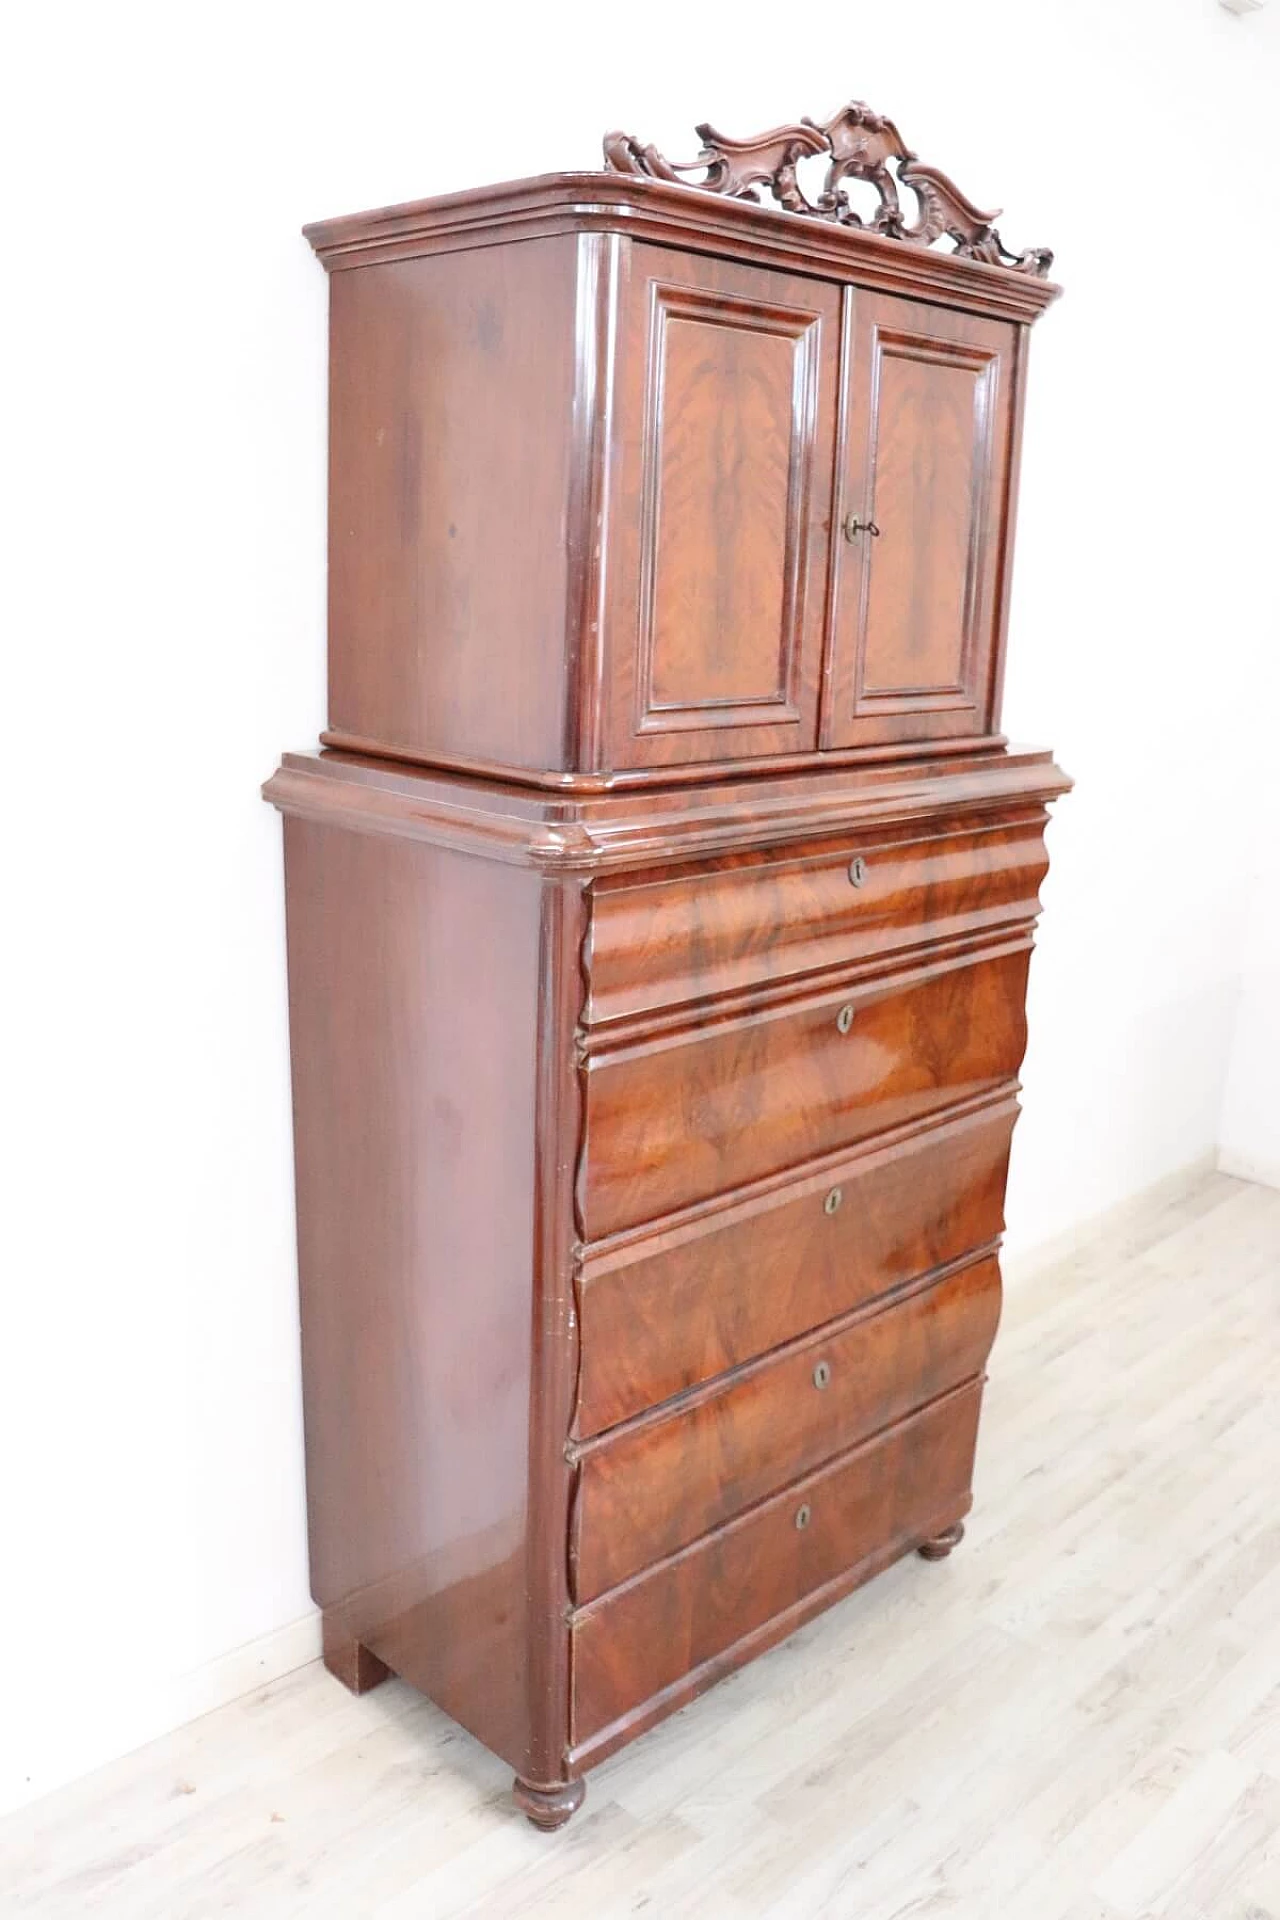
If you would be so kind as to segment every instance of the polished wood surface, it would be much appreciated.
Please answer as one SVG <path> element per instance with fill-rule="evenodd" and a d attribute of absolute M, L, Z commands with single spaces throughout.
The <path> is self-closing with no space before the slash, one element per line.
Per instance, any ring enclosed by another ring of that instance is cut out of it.
<path fill-rule="evenodd" d="M 588 1445 L 579 1456 L 580 1474 L 571 1542 L 571 1589 L 577 1602 L 587 1602 L 691 1541 L 867 1435 L 899 1419 L 945 1390 L 980 1375 L 995 1334 L 1000 1304 L 999 1264 L 991 1257 L 962 1267 L 904 1299 L 850 1315 L 701 1390 Z"/>
<path fill-rule="evenodd" d="M 808 117 L 746 139 L 726 136 L 705 122 L 695 128 L 702 146 L 693 163 L 671 163 L 655 148 L 618 131 L 604 135 L 605 165 L 621 173 L 675 182 L 735 198 L 760 199 L 763 186 L 786 211 L 877 233 L 908 246 L 928 247 L 946 237 L 962 257 L 1003 265 L 1044 278 L 1054 258 L 1047 248 L 1033 248 L 1017 254 L 1006 248 L 993 224 L 998 214 L 979 210 L 945 173 L 919 161 L 891 120 L 859 101 L 850 101 L 823 125 Z M 820 194 L 808 196 L 797 170 L 801 160 L 822 155 L 827 163 Z M 868 216 L 866 196 L 857 206 L 849 198 L 849 180 L 871 190 L 875 211 Z M 915 218 L 907 218 L 900 192 L 905 185 L 916 202 Z"/>
<path fill-rule="evenodd" d="M 1043 839 L 1044 810 L 1038 807 L 1021 817 L 1007 811 L 995 820 L 961 813 L 928 833 L 913 825 L 851 835 L 839 842 L 788 848 L 784 856 L 751 853 L 716 866 L 606 880 L 594 889 L 587 1019 L 596 1025 L 659 1008 L 710 1000 L 754 985 L 818 974 L 879 955 L 982 933 L 1000 925 L 1035 919 L 1047 859 Z"/>
<path fill-rule="evenodd" d="M 844 538 L 833 549 L 834 612 L 830 696 L 823 744 L 847 747 L 866 742 L 981 734 L 995 726 L 1001 588 L 1010 536 L 1004 517 L 1010 488 L 1011 415 L 1017 383 L 1016 331 L 1011 325 L 880 295 L 859 295 L 851 296 L 842 488 L 837 509 Z"/>
<path fill-rule="evenodd" d="M 563 527 L 571 464 L 577 260 L 574 241 L 567 238 L 398 262 L 332 277 L 330 335 L 329 708 L 331 728 L 417 756 L 431 749 L 527 767 L 558 766 L 564 754 L 567 671 L 563 639 L 572 584 Z M 484 635 L 488 670 L 477 659 L 476 635 Z"/>
<path fill-rule="evenodd" d="M 319 1605 L 342 1612 L 336 1634 L 415 1682 L 519 1769 L 527 1765 L 533 1737 L 529 1702 L 504 1677 L 523 1668 L 538 1624 L 525 1573 L 529 1541 L 529 1410 L 532 1374 L 530 1283 L 534 1229 L 540 882 L 529 872 L 440 849 L 330 830 L 289 818 L 285 829 L 300 1290 L 311 1586 Z M 523 1036 L 518 1045 L 475 1047 L 490 1004 Z"/>
<path fill-rule="evenodd" d="M 761 242 L 798 223 L 783 216 L 738 228 L 739 212 L 644 179 L 624 204 L 601 175 L 597 200 L 585 210 L 569 177 L 309 228 L 331 274 L 330 745 L 553 786 L 667 779 L 672 769 L 727 770 L 753 760 L 812 765 L 822 750 L 863 756 L 960 740 L 997 743 L 1018 413 L 1025 376 L 1024 329 L 1054 292 L 1005 267 L 965 263 L 962 293 L 943 257 L 911 249 L 908 275 L 884 237 L 810 223 L 801 255 L 771 259 Z M 487 221 L 483 245 L 467 220 Z"/>
<path fill-rule="evenodd" d="M 917 1126 L 890 1133 L 852 1156 L 840 1155 L 727 1202 L 718 1197 L 678 1221 L 585 1249 L 579 1281 L 580 1369 L 574 1435 L 585 1438 L 785 1343 L 999 1239 L 1016 1100 L 1009 1091 Z"/>
<path fill-rule="evenodd" d="M 625 254 L 617 292 L 617 349 L 612 427 L 603 662 L 595 696 L 604 762 L 610 767 L 724 761 L 816 749 L 835 416 L 839 294 L 823 283 L 663 249 L 635 247 Z"/>
<path fill-rule="evenodd" d="M 708 253 L 745 260 L 763 268 L 812 274 L 1033 323 L 1062 293 L 1055 284 L 946 253 L 905 248 L 893 239 L 851 226 L 793 220 L 745 199 L 692 198 L 685 188 L 598 170 L 561 172 L 485 186 L 309 223 L 303 231 L 329 273 L 358 270 L 381 261 L 452 252 L 563 233 L 591 234 L 619 232 L 676 248 L 694 243 Z"/>
<path fill-rule="evenodd" d="M 896 1557 L 932 1537 L 967 1511 L 981 1387 L 964 1386 L 764 1502 L 674 1558 L 656 1566 L 573 1615 L 572 1759 L 578 1766 L 599 1758 L 657 1713 L 670 1711 L 767 1643 L 771 1629 L 798 1624 L 791 1611 L 829 1604 Z"/>
<path fill-rule="evenodd" d="M 586 1236 L 599 1238 L 854 1143 L 1010 1081 L 1022 1060 L 1026 1038 L 1024 1003 L 1030 939 L 1016 934 L 993 953 L 935 956 L 897 974 L 849 981 L 797 1000 L 762 1000 L 724 1017 L 614 1047 L 588 1045 L 586 1133 L 580 1182 L 580 1205 Z"/>
<path fill-rule="evenodd" d="M 984 217 L 867 110 L 851 107 L 811 135 L 832 163 L 830 220 L 772 213 L 649 178 L 650 150 L 618 146 L 635 175 L 559 176 L 312 228 L 331 278 L 330 751 L 288 755 L 265 791 L 284 815 L 311 1559 L 329 1669 L 355 1690 L 405 1676 L 509 1762 L 521 1811 L 550 1830 L 581 1806 L 584 1769 L 912 1548 L 946 1555 L 969 1506 L 978 1401 L 1001 1301 L 998 1251 L 1049 804 L 1070 785 L 1045 752 L 1008 747 L 998 723 L 1028 327 L 1050 298 L 1040 254 L 1012 261 Z M 890 159 L 919 185 L 919 226 L 860 232 L 841 213 L 846 177 L 881 188 Z M 947 260 L 926 247 L 945 228 L 971 257 Z"/>
<path fill-rule="evenodd" d="M 913 824 L 926 839 L 943 832 L 956 812 L 1020 821 L 1071 789 L 1071 782 L 1045 750 L 1010 748 L 927 759 L 896 759 L 886 764 L 761 771 L 757 777 L 674 784 L 669 790 L 635 788 L 553 794 L 519 785 L 331 751 L 287 754 L 264 788 L 265 797 L 286 812 L 352 830 L 475 852 L 553 873 L 580 873 L 598 883 L 604 876 L 697 862 L 699 873 L 714 882 L 712 860 L 806 844 L 825 835 L 832 858 L 851 836 Z"/>

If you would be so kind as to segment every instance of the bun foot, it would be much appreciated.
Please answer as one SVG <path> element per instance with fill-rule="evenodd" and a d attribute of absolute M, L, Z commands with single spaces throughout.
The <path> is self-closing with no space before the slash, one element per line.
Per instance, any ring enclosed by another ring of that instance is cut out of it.
<path fill-rule="evenodd" d="M 963 1539 L 965 1530 L 963 1523 L 958 1522 L 919 1546 L 918 1554 L 927 1561 L 940 1561 L 946 1558 Z"/>
<path fill-rule="evenodd" d="M 517 1776 L 513 1784 L 513 1797 L 516 1805 L 533 1825 L 544 1831 L 552 1831 L 564 1825 L 582 1804 L 585 1797 L 585 1783 L 580 1779 L 543 1786 L 532 1784 Z"/>

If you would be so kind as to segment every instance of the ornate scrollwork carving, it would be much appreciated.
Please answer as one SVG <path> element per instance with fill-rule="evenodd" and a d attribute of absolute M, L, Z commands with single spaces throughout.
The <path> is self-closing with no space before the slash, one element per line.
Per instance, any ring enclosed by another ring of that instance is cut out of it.
<path fill-rule="evenodd" d="M 695 128 L 703 147 L 694 161 L 669 163 L 657 149 L 619 131 L 605 135 L 604 158 L 610 170 L 696 187 L 729 197 L 759 202 L 758 186 L 766 186 L 785 210 L 867 230 L 923 248 L 949 236 L 959 255 L 1044 278 L 1054 257 L 1047 248 L 1015 254 L 1005 247 L 994 225 L 999 211 L 981 212 L 944 173 L 917 160 L 892 121 L 859 102 L 851 102 L 823 125 L 806 119 L 747 140 L 730 140 L 705 123 Z M 823 188 L 815 203 L 807 199 L 798 182 L 796 168 L 802 158 L 820 154 L 830 156 Z M 876 191 L 879 203 L 874 215 L 865 220 L 848 201 L 847 181 L 866 182 Z M 899 189 L 903 186 L 915 195 L 918 213 L 911 223 L 904 214 Z"/>

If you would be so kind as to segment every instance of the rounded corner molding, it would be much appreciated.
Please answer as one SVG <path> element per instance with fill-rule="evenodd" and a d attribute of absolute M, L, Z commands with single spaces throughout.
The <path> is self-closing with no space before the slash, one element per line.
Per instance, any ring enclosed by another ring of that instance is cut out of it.
<path fill-rule="evenodd" d="M 783 210 L 862 229 L 921 248 L 949 236 L 959 256 L 1045 279 L 1052 265 L 1053 252 L 1043 247 L 1014 254 L 1004 244 L 993 223 L 1000 211 L 982 212 L 940 171 L 920 162 L 890 119 L 854 100 L 821 125 L 807 118 L 746 140 L 730 139 L 703 122 L 695 130 L 703 146 L 694 161 L 672 164 L 656 148 L 618 130 L 604 135 L 605 166 L 613 171 L 694 187 L 723 196 L 760 203 L 756 187 L 765 185 Z M 799 187 L 796 171 L 799 160 L 822 154 L 830 157 L 823 188 L 815 203 Z M 868 222 L 849 204 L 845 180 L 868 182 L 879 195 L 879 207 Z M 915 224 L 907 223 L 898 190 L 901 185 L 915 193 L 920 210 Z"/>

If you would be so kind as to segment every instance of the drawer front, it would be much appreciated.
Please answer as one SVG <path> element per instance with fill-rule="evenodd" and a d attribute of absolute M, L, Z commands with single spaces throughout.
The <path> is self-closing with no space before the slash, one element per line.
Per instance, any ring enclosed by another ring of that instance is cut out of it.
<path fill-rule="evenodd" d="M 968 1506 L 981 1388 L 977 1383 L 949 1395 L 721 1529 L 687 1552 L 572 1616 L 572 1757 L 585 1766 L 616 1742 L 625 1716 L 628 1732 L 681 1704 L 812 1612 L 962 1515 Z"/>
<path fill-rule="evenodd" d="M 693 1405 L 606 1438 L 581 1460 L 572 1557 L 575 1597 L 584 1603 L 697 1538 L 860 1440 L 983 1371 L 1000 1315 L 1000 1279 L 997 1261 L 991 1256 L 943 1278 L 908 1299 L 807 1339 L 784 1356 L 768 1359 Z"/>
<path fill-rule="evenodd" d="M 590 1436 L 820 1326 L 876 1297 L 994 1241 L 1003 1230 L 1003 1204 L 1016 1102 L 1010 1097 L 979 1111 L 931 1122 L 923 1130 L 800 1177 L 728 1210 L 717 1208 L 678 1228 L 662 1230 L 600 1255 L 588 1252 L 580 1283 L 580 1371 L 575 1435 Z"/>
<path fill-rule="evenodd" d="M 783 857 L 754 856 L 639 882 L 622 876 L 596 883 L 593 896 L 587 1019 L 600 1023 L 849 964 L 900 949 L 978 933 L 1035 916 L 1047 861 L 1043 835 L 1044 809 L 1039 807 L 1019 818 L 957 820 L 946 831 L 915 826 L 802 848 Z"/>
<path fill-rule="evenodd" d="M 781 1171 L 992 1089 L 1014 1077 L 1026 1046 L 1024 1003 L 1029 950 L 1026 945 L 979 960 L 953 961 L 746 1014 L 590 1056 L 581 1192 L 586 1237 L 593 1240 Z"/>

